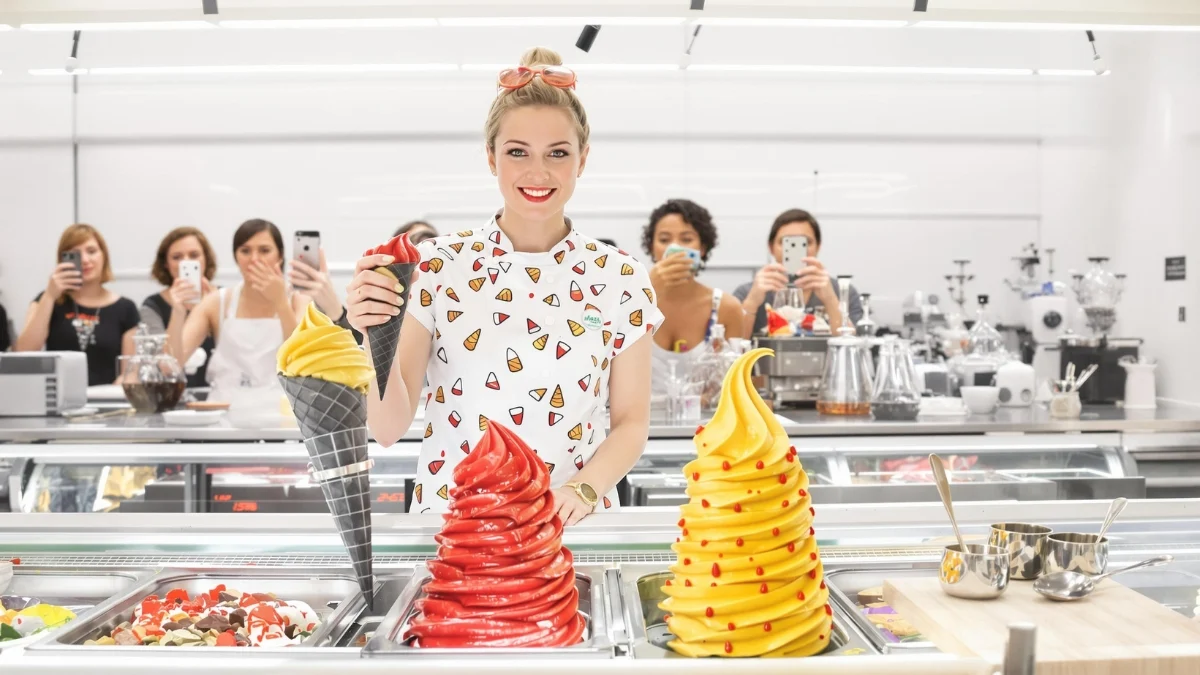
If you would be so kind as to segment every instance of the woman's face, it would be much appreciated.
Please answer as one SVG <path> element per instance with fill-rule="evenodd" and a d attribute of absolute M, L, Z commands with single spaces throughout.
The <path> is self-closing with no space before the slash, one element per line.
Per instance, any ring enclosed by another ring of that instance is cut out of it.
<path fill-rule="evenodd" d="M 202 274 L 206 269 L 206 262 L 203 249 L 197 237 L 193 235 L 188 235 L 171 244 L 167 252 L 167 262 L 169 274 L 173 280 L 178 278 L 180 262 L 184 260 L 194 260 L 199 261 Z"/>
<path fill-rule="evenodd" d="M 105 257 L 103 252 L 95 238 L 90 238 L 79 245 L 68 250 L 79 252 L 81 257 L 83 283 L 97 282 L 101 280 L 105 264 Z"/>
<path fill-rule="evenodd" d="M 653 260 L 658 263 L 665 255 L 666 249 L 673 244 L 701 251 L 702 259 L 707 253 L 695 228 L 684 220 L 682 216 L 671 212 L 655 223 L 652 251 Z"/>
<path fill-rule="evenodd" d="M 436 237 L 437 235 L 436 231 L 429 225 L 422 224 L 414 226 L 408 230 L 409 241 L 414 245 L 419 244 L 424 241 Z"/>
<path fill-rule="evenodd" d="M 561 214 L 574 191 L 577 178 L 582 174 L 589 148 L 580 148 L 578 134 L 570 113 L 560 108 L 541 106 L 527 106 L 508 111 L 501 121 L 494 148 L 488 152 L 489 165 L 496 175 L 505 204 L 505 213 L 516 215 L 524 221 L 538 222 L 550 219 Z"/>
<path fill-rule="evenodd" d="M 269 231 L 263 231 L 254 235 L 235 251 L 237 264 L 243 275 L 246 275 L 251 265 L 255 262 L 259 262 L 276 269 L 281 269 L 282 253 L 276 246 L 275 242 Z"/>
<path fill-rule="evenodd" d="M 820 245 L 816 240 L 815 232 L 811 224 L 806 221 L 799 221 L 786 224 L 780 228 L 771 244 L 771 255 L 777 263 L 783 263 L 783 248 L 782 243 L 784 238 L 790 236 L 805 236 L 808 241 L 808 253 L 810 257 L 815 257 L 819 254 Z"/>

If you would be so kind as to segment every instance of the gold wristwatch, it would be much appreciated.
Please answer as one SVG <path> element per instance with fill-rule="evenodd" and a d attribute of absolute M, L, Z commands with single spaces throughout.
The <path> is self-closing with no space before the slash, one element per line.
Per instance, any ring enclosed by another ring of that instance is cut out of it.
<path fill-rule="evenodd" d="M 599 502 L 599 497 L 596 491 L 590 484 L 583 482 L 571 482 L 565 484 L 565 487 L 572 489 L 580 499 L 592 509 L 596 507 Z"/>

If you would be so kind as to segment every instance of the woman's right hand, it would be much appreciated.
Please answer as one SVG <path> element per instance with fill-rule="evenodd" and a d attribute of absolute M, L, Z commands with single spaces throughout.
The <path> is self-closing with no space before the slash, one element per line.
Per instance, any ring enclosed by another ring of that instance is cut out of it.
<path fill-rule="evenodd" d="M 392 278 L 375 271 L 376 268 L 385 266 L 395 261 L 389 255 L 370 255 L 360 259 L 356 264 L 355 277 L 348 286 L 346 300 L 347 320 L 352 327 L 362 333 L 366 333 L 368 328 L 384 324 L 399 313 L 403 302 L 401 294 L 407 289 Z M 414 268 L 412 275 L 407 283 L 410 288 L 418 276 L 418 271 Z"/>
<path fill-rule="evenodd" d="M 690 280 L 693 276 L 692 267 L 692 261 L 685 253 L 679 252 L 664 257 L 660 260 L 650 269 L 649 274 L 652 284 L 660 296 L 663 290 L 682 284 Z"/>
<path fill-rule="evenodd" d="M 783 290 L 788 287 L 788 274 L 785 267 L 778 263 L 770 263 L 762 268 L 756 273 L 748 299 L 753 299 L 756 305 L 760 305 L 764 302 L 768 292 L 775 292 Z"/>
<path fill-rule="evenodd" d="M 168 300 L 173 310 L 188 312 L 196 306 L 201 300 L 201 293 L 196 290 L 194 285 L 191 281 L 181 278 L 176 278 L 167 293 Z"/>
<path fill-rule="evenodd" d="M 82 279 L 81 275 L 73 263 L 60 263 L 52 274 L 46 288 L 46 293 L 52 301 L 57 301 L 67 292 L 79 290 L 82 286 Z"/>

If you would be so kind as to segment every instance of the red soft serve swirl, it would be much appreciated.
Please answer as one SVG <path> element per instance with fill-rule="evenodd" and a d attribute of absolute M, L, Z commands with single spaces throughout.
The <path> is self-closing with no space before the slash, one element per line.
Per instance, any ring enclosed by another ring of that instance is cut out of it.
<path fill-rule="evenodd" d="M 441 532 L 435 538 L 439 545 L 436 558 L 426 564 L 433 577 L 424 587 L 426 597 L 418 602 L 419 615 L 412 621 L 407 636 L 416 637 L 418 646 L 428 648 L 497 647 L 565 647 L 580 643 L 586 624 L 579 612 L 572 553 L 561 545 L 562 523 L 557 515 L 546 466 L 520 438 L 492 420 L 483 437 L 454 471 L 455 486 L 450 492 L 450 509 Z"/>
<path fill-rule="evenodd" d="M 365 251 L 364 257 L 372 255 L 388 255 L 393 257 L 395 263 L 415 263 L 420 261 L 420 255 L 416 247 L 409 242 L 408 234 L 404 233 L 375 248 Z"/>

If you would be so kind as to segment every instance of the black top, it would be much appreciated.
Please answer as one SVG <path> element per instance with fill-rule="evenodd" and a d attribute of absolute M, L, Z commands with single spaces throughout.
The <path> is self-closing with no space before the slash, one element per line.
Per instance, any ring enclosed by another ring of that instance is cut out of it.
<path fill-rule="evenodd" d="M 79 332 L 75 329 L 77 318 L 80 330 L 92 329 L 85 351 L 87 355 L 89 386 L 114 383 L 118 375 L 118 358 L 122 352 L 123 335 L 131 329 L 136 328 L 140 320 L 138 308 L 129 298 L 121 297 L 111 305 L 100 308 L 92 308 L 80 305 L 65 295 L 61 302 L 55 304 L 52 313 L 45 347 L 46 351 L 81 351 Z M 43 294 L 39 293 L 35 300 L 39 301 Z"/>
<path fill-rule="evenodd" d="M 212 353 L 215 348 L 215 342 L 210 334 L 201 345 L 206 355 L 206 361 L 195 373 L 187 376 L 187 384 L 188 388 L 197 387 L 204 387 L 209 386 L 206 379 L 207 365 L 211 359 Z M 158 314 L 164 327 L 169 325 L 172 315 L 172 307 L 160 294 L 156 293 L 146 298 L 143 302 L 143 307 L 148 308 Z M 186 358 L 180 364 L 181 368 L 186 364 Z"/>
<path fill-rule="evenodd" d="M 8 351 L 12 345 L 11 335 L 8 315 L 6 309 L 0 304 L 0 352 Z"/>

